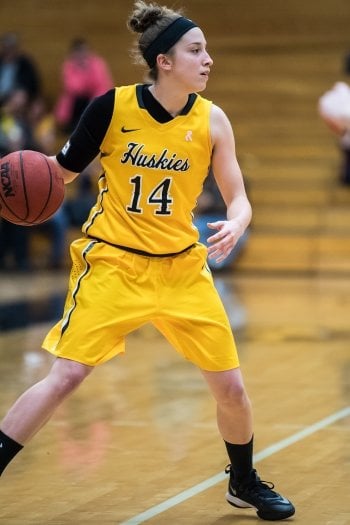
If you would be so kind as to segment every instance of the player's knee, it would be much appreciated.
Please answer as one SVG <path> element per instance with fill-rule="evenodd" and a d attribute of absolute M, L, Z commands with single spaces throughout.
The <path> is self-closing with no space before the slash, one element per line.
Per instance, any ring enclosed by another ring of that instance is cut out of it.
<path fill-rule="evenodd" d="M 219 400 L 219 404 L 228 408 L 241 409 L 245 409 L 250 406 L 250 401 L 246 391 L 242 383 L 238 382 L 239 383 L 232 383 L 225 388 L 221 395 Z"/>
<path fill-rule="evenodd" d="M 69 373 L 63 378 L 63 382 L 67 390 L 69 391 L 73 390 L 79 386 L 83 381 L 86 377 L 87 374 L 83 370 L 79 369 L 74 369 L 74 368 L 69 371 Z"/>
<path fill-rule="evenodd" d="M 91 372 L 94 368 L 75 362 L 71 361 L 60 364 L 57 368 L 53 370 L 57 390 L 57 394 L 64 397 L 77 388 L 83 381 Z"/>

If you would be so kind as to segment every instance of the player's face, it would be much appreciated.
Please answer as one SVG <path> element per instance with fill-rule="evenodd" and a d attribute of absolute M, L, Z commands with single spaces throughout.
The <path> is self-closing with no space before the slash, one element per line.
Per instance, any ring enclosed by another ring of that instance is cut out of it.
<path fill-rule="evenodd" d="M 202 31 L 196 27 L 187 32 L 177 43 L 174 47 L 171 58 L 172 62 L 172 72 L 177 81 L 182 82 L 190 92 L 197 91 L 201 91 L 205 89 L 209 76 L 210 68 L 214 63 L 206 49 L 206 41 Z"/>

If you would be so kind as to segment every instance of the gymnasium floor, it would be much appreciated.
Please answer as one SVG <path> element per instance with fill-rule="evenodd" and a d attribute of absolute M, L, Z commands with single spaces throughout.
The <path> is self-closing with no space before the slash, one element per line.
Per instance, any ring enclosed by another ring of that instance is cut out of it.
<path fill-rule="evenodd" d="M 225 502 L 226 479 L 223 473 L 227 460 L 215 425 L 215 407 L 198 372 L 190 365 L 182 360 L 152 327 L 146 327 L 128 338 L 126 355 L 98 368 L 72 397 L 64 403 L 51 421 L 20 454 L 2 476 L 0 518 L 1 525 L 130 524 L 144 523 L 204 525 L 223 524 L 247 525 L 258 521 L 254 511 L 234 509 Z M 226 303 L 239 347 L 242 367 L 255 412 L 255 451 L 256 465 L 263 479 L 275 481 L 278 490 L 293 500 L 298 510 L 293 522 L 305 525 L 345 525 L 350 523 L 348 488 L 349 471 L 350 389 L 349 329 L 350 279 L 341 277 L 239 275 L 219 276 L 217 283 Z M 0 413 L 4 413 L 20 392 L 43 376 L 51 364 L 51 357 L 39 349 L 42 338 L 51 323 L 46 317 L 56 316 L 64 296 L 66 274 L 39 273 L 30 277 L 1 275 L 1 323 Z M 25 323 L 21 328 L 19 318 L 24 314 Z M 11 328 L 10 317 L 15 321 L 15 329 Z"/>

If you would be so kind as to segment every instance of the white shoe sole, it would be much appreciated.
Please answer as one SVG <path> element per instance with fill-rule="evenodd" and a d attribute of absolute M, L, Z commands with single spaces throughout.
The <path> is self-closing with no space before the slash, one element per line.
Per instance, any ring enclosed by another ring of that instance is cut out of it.
<path fill-rule="evenodd" d="M 259 510 L 257 508 L 252 505 L 234 496 L 228 492 L 226 494 L 226 498 L 227 502 L 236 507 L 241 508 L 254 508 L 255 510 Z"/>

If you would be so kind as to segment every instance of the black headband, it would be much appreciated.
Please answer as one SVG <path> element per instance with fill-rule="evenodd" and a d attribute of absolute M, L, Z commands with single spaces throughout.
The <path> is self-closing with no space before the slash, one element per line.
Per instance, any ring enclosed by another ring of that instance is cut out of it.
<path fill-rule="evenodd" d="M 158 54 L 165 53 L 187 32 L 191 29 L 198 26 L 192 21 L 184 17 L 177 18 L 167 26 L 143 52 L 143 56 L 150 68 L 155 66 Z"/>

